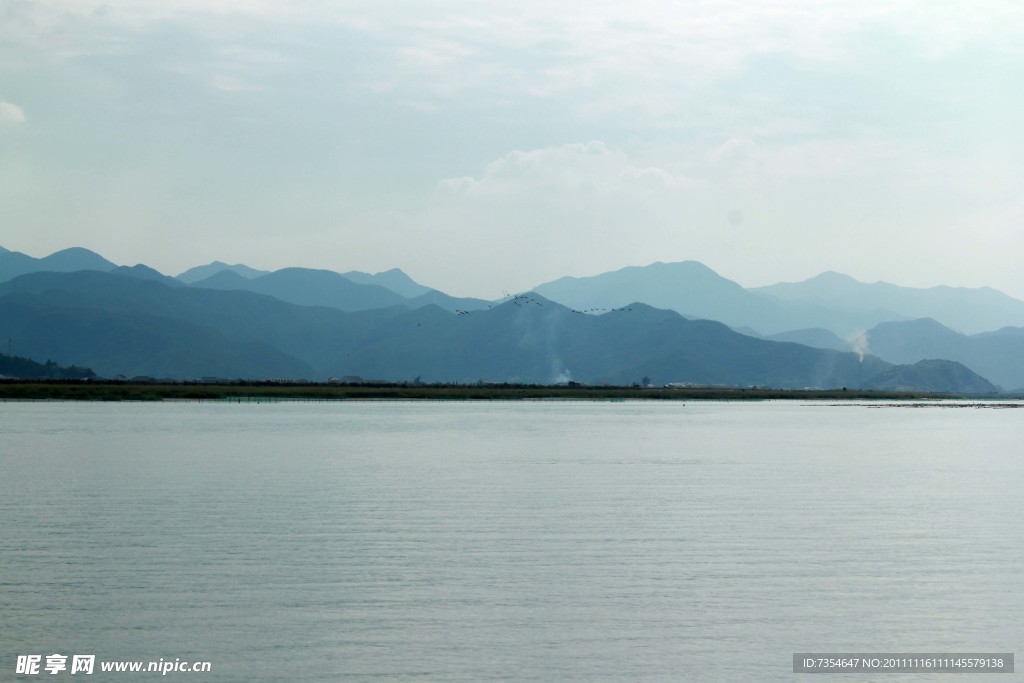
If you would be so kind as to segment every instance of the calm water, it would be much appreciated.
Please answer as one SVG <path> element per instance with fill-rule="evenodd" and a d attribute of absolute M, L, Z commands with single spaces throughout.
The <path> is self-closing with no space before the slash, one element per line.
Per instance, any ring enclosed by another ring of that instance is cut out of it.
<path fill-rule="evenodd" d="M 1024 651 L 1024 447 L 1024 409 L 920 408 L 784 403 L 539 403 L 176 403 L 146 404 L 0 403 L 0 680 L 14 680 L 16 654 L 96 654 L 98 660 L 209 660 L 212 674 L 171 673 L 163 680 L 196 681 L 792 681 L 793 651 Z M 833 680 L 950 681 L 948 675 L 845 675 Z M 84 680 L 157 680 L 158 674 L 97 674 Z M 24 680 L 78 680 L 66 672 Z"/>

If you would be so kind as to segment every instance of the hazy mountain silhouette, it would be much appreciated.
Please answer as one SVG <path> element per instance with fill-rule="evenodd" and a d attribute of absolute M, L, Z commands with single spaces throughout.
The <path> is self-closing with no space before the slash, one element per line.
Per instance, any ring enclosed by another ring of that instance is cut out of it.
<path fill-rule="evenodd" d="M 138 264 L 134 266 L 119 266 L 107 272 L 129 275 L 139 279 L 147 279 L 161 282 L 169 286 L 177 287 L 185 285 L 177 279 L 165 275 L 143 264 Z"/>
<path fill-rule="evenodd" d="M 823 328 L 809 328 L 800 330 L 794 330 L 765 336 L 764 338 L 774 341 L 784 341 L 802 344 L 810 347 L 846 351 L 853 350 L 850 342 L 841 338 L 831 331 Z"/>
<path fill-rule="evenodd" d="M 454 297 L 437 290 L 429 290 L 423 294 L 408 300 L 405 305 L 411 308 L 418 308 L 433 305 L 450 312 L 484 310 L 493 306 L 492 302 L 480 299 L 465 297 Z"/>
<path fill-rule="evenodd" d="M 774 294 L 754 294 L 696 262 L 633 267 L 588 278 L 563 278 L 544 286 L 574 305 L 562 306 L 537 294 L 519 295 L 500 305 L 477 299 L 460 299 L 420 286 L 398 269 L 354 276 L 422 294 L 409 298 L 381 285 L 358 283 L 334 271 L 291 268 L 246 278 L 257 271 L 216 262 L 185 273 L 200 274 L 203 267 L 216 273 L 190 287 L 143 265 L 118 267 L 87 249 L 71 248 L 40 259 L 0 249 L 0 267 L 33 271 L 0 284 L 0 330 L 36 359 L 90 366 L 101 375 L 309 377 L 352 374 L 385 379 L 477 380 L 546 382 L 570 378 L 592 383 L 631 383 L 646 375 L 657 383 L 678 382 L 791 387 L 866 386 L 889 365 L 869 356 L 862 365 L 833 331 L 897 312 L 870 307 L 882 304 L 947 306 L 952 311 L 973 307 L 1012 314 L 1020 302 L 994 291 L 945 288 L 914 290 L 878 283 L 869 286 L 833 272 L 808 281 L 763 288 Z M 874 324 L 866 338 L 869 351 L 891 362 L 912 363 L 933 358 L 958 362 L 1006 388 L 1024 387 L 1024 328 L 1010 327 L 967 337 L 930 320 Z M 921 368 L 890 380 L 941 383 L 934 365 L 926 382 Z M 978 387 L 949 367 L 943 370 L 951 380 Z M 712 319 L 743 327 L 753 338 L 736 333 Z M 799 327 L 794 322 L 826 321 L 818 326 Z M 817 286 L 816 297 L 804 296 L 809 286 Z"/>
<path fill-rule="evenodd" d="M 285 268 L 268 274 L 249 279 L 227 270 L 193 284 L 194 287 L 231 290 L 242 290 L 269 295 L 289 303 L 308 306 L 326 306 L 345 311 L 354 311 L 388 307 L 406 303 L 407 299 L 382 286 L 358 284 L 333 271 L 298 268 Z"/>
<path fill-rule="evenodd" d="M 375 274 L 358 271 L 338 273 L 353 283 L 381 286 L 405 298 L 414 298 L 435 291 L 414 281 L 400 269 L 395 268 Z M 254 269 L 244 264 L 230 265 L 220 261 L 214 261 L 206 265 L 191 268 L 180 274 L 175 278 L 187 284 L 195 284 L 226 271 L 234 273 L 246 279 L 253 279 L 270 274 L 272 271 Z"/>
<path fill-rule="evenodd" d="M 912 365 L 897 365 L 871 379 L 867 388 L 886 391 L 907 391 L 954 392 L 982 394 L 996 393 L 998 389 L 990 382 L 963 365 L 952 361 L 928 359 L 920 361 Z"/>
<path fill-rule="evenodd" d="M 689 320 L 676 313 L 637 303 L 599 315 L 584 315 L 534 294 L 520 295 L 489 309 L 451 313 L 431 304 L 415 310 L 402 306 L 346 313 L 330 307 L 299 306 L 253 292 L 198 288 L 163 282 L 147 270 L 123 269 L 116 272 L 32 273 L 0 285 L 0 338 L 11 338 L 24 355 L 89 366 L 102 376 L 139 375 L 180 378 L 207 376 L 255 378 L 280 377 L 317 379 L 347 375 L 389 380 L 558 382 L 573 379 L 587 383 L 629 384 L 648 376 L 655 385 L 674 382 L 739 386 L 810 387 L 865 386 L 892 366 L 878 358 L 758 339 L 740 334 L 715 321 Z"/>
<path fill-rule="evenodd" d="M 191 268 L 176 276 L 176 279 L 186 284 L 192 284 L 210 277 L 224 271 L 229 271 L 246 278 L 252 278 L 267 274 L 269 271 L 255 269 L 243 264 L 236 264 L 230 265 L 220 261 L 214 261 L 208 264 Z"/>
<path fill-rule="evenodd" d="M 656 263 L 646 266 L 633 266 L 589 277 L 565 277 L 534 287 L 535 292 L 571 308 L 582 310 L 616 308 L 638 300 L 653 307 L 673 310 L 684 315 L 724 321 L 747 319 L 756 316 L 758 308 L 764 304 L 762 299 L 749 293 L 735 282 L 722 277 L 706 266 L 696 261 L 686 261 L 675 263 Z"/>
<path fill-rule="evenodd" d="M 400 380 L 420 377 L 425 380 L 550 382 L 571 378 L 591 383 L 632 383 L 646 375 L 656 383 L 681 382 L 789 387 L 858 385 L 890 367 L 873 356 L 860 363 L 856 355 L 749 338 L 712 321 L 690 321 L 677 314 L 640 304 L 598 316 L 583 315 L 538 296 L 519 297 L 491 309 L 454 315 L 432 305 L 414 311 L 403 307 L 348 313 L 329 308 L 296 306 L 256 293 L 174 286 L 125 274 L 87 271 L 75 273 L 34 273 L 0 285 L 0 337 L 9 336 L 32 355 L 88 365 L 102 375 L 262 377 L 275 376 L 322 378 L 334 374 Z"/>
<path fill-rule="evenodd" d="M 924 289 L 899 286 L 883 282 L 862 283 L 847 275 L 833 272 L 826 272 L 802 282 L 778 284 L 750 289 L 754 293 L 767 295 L 777 300 L 795 304 L 851 310 L 888 309 L 905 319 L 932 318 L 951 328 L 969 334 L 1000 328 L 1009 325 L 1024 325 L 1024 303 L 989 287 L 971 288 L 941 286 Z"/>
<path fill-rule="evenodd" d="M 102 376 L 133 375 L 184 378 L 208 375 L 224 377 L 315 377 L 314 367 L 282 349 L 291 338 L 304 336 L 318 316 L 338 313 L 332 310 L 292 306 L 270 297 L 244 292 L 223 292 L 168 285 L 152 279 L 140 279 L 127 274 L 85 271 L 73 273 L 33 273 L 0 285 L 0 335 L 11 338 L 20 352 L 36 359 L 47 358 L 89 366 Z M 304 351 L 315 356 L 318 338 L 301 343 Z M 321 343 L 328 344 L 331 330 L 320 325 L 312 325 L 326 337 Z"/>
<path fill-rule="evenodd" d="M 958 362 L 1005 389 L 1024 387 L 1024 328 L 1010 327 L 991 332 L 965 335 L 948 328 L 933 319 L 927 318 L 906 322 L 880 324 L 866 333 L 868 351 L 894 363 L 915 363 L 921 360 L 939 358 Z"/>
<path fill-rule="evenodd" d="M 91 250 L 78 247 L 72 247 L 54 253 L 42 258 L 34 258 L 19 252 L 11 251 L 4 249 L 0 252 L 0 282 L 7 281 L 20 275 L 36 272 L 71 272 L 81 270 L 90 270 L 109 271 L 117 266 Z"/>
<path fill-rule="evenodd" d="M 680 383 L 786 387 L 869 387 L 872 378 L 893 367 L 877 358 L 808 347 L 796 344 L 758 340 L 734 332 L 720 323 L 703 320 L 690 321 L 676 313 L 636 303 L 601 315 L 584 315 L 533 294 L 525 294 L 492 309 L 452 316 L 433 307 L 404 313 L 388 319 L 371 334 L 361 335 L 345 346 L 335 373 L 391 380 L 419 377 L 424 381 L 474 382 L 479 380 L 547 383 L 574 380 L 590 384 L 630 384 L 647 377 L 655 384 Z M 979 379 L 972 376 L 965 386 L 977 388 Z"/>
<path fill-rule="evenodd" d="M 346 276 L 332 271 L 297 268 L 287 268 L 254 278 L 246 278 L 228 270 L 224 270 L 204 280 L 196 282 L 193 286 L 213 289 L 250 291 L 269 295 L 292 304 L 311 306 L 326 306 L 349 312 L 397 306 L 416 308 L 432 304 L 453 312 L 457 310 L 473 310 L 487 307 L 488 303 L 484 300 L 452 297 L 439 291 L 423 288 L 425 292 L 413 298 L 408 298 L 380 285 L 355 283 Z M 398 269 L 389 272 L 398 283 L 404 275 Z"/>
<path fill-rule="evenodd" d="M 755 293 L 721 276 L 700 262 L 687 261 L 676 263 L 655 263 L 647 266 L 626 268 L 589 277 L 565 277 L 535 287 L 537 292 L 572 308 L 580 310 L 616 308 L 632 301 L 640 301 L 656 307 L 673 310 L 684 315 L 723 322 L 734 327 L 749 327 L 761 334 L 767 335 L 808 328 L 825 328 L 844 338 L 886 320 L 901 319 L 905 317 L 888 310 L 849 310 L 818 305 L 813 302 L 789 302 Z"/>
<path fill-rule="evenodd" d="M 401 270 L 396 268 L 374 274 L 357 271 L 342 272 L 341 275 L 354 282 L 361 284 L 370 284 L 384 287 L 406 298 L 412 299 L 436 291 L 416 282 Z"/>
<path fill-rule="evenodd" d="M 7 297 L 0 298 L 0 329 L 36 358 L 51 357 L 65 363 L 74 361 L 88 366 L 104 377 L 145 375 L 155 377 L 181 379 L 215 376 L 228 378 L 245 377 L 308 377 L 314 373 L 309 366 L 265 344 L 233 341 L 215 330 L 183 321 L 139 312 L 118 312 L 92 308 L 61 307 L 45 295 L 30 295 L 17 300 Z"/>
<path fill-rule="evenodd" d="M 720 321 L 751 334 L 788 339 L 825 348 L 842 348 L 842 344 L 813 329 L 829 331 L 847 341 L 880 323 L 931 317 L 950 327 L 971 333 L 1024 324 L 1024 303 L 990 288 L 936 287 L 921 290 L 882 283 L 865 284 L 841 273 L 827 272 L 804 281 L 747 289 L 695 261 L 629 267 L 589 277 L 565 277 L 537 286 L 536 292 L 576 310 L 608 310 L 636 301 L 677 312 L 687 317 Z M 453 297 L 417 283 L 397 268 L 372 274 L 354 270 L 347 273 L 301 268 L 288 268 L 271 272 L 215 261 L 180 273 L 176 280 L 209 288 L 245 290 L 263 293 L 300 305 L 325 305 L 349 312 L 396 305 L 418 307 L 433 304 L 450 311 L 486 309 L 491 303 L 481 299 Z M 118 266 L 91 251 L 76 246 L 39 259 L 0 248 L 0 282 L 32 272 L 110 271 Z"/>

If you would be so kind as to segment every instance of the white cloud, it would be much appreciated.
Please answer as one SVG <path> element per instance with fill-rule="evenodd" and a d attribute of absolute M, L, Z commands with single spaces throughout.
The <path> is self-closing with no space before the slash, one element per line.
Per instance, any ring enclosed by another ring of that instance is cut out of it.
<path fill-rule="evenodd" d="M 375 230 L 359 230 L 363 234 L 385 234 L 393 252 L 407 249 L 418 261 L 429 263 L 434 272 L 426 276 L 430 283 L 466 294 L 474 293 L 465 283 L 477 283 L 475 293 L 497 296 L 504 289 L 519 290 L 564 273 L 581 274 L 632 263 L 656 260 L 658 252 L 684 254 L 676 243 L 684 230 L 679 211 L 700 192 L 700 182 L 652 163 L 635 163 L 624 150 L 610 147 L 601 140 L 511 152 L 488 164 L 479 175 L 445 179 L 439 183 L 431 204 L 415 214 L 374 217 Z M 385 246 L 367 245 L 370 252 L 380 252 Z"/>
<path fill-rule="evenodd" d="M 838 63 L 857 63 L 872 31 L 881 31 L 900 36 L 922 58 L 937 59 L 974 42 L 985 48 L 1011 52 L 1024 36 L 1024 5 L 999 1 L 980 8 L 975 4 L 919 2 L 876 3 L 798 0 L 768 4 L 732 1 L 678 3 L 665 0 L 642 0 L 636 3 L 523 1 L 497 10 L 493 3 L 458 1 L 423 3 L 401 1 L 360 6 L 356 12 L 366 20 L 362 28 L 379 40 L 393 59 L 393 77 L 400 88 L 448 97 L 480 90 L 500 91 L 510 102 L 517 98 L 571 98 L 580 114 L 603 120 L 630 112 L 648 125 L 684 117 L 701 89 L 735 75 L 752 58 L 785 56 L 824 67 Z"/>
<path fill-rule="evenodd" d="M 511 152 L 486 165 L 479 174 L 441 180 L 430 204 L 415 212 L 357 216 L 345 228 L 363 254 L 392 254 L 402 268 L 416 268 L 431 285 L 466 295 L 497 296 L 503 290 L 521 290 L 562 275 L 586 275 L 649 262 L 695 259 L 746 285 L 807 277 L 832 268 L 863 278 L 881 279 L 920 286 L 940 283 L 943 273 L 958 273 L 953 283 L 965 282 L 986 261 L 988 274 L 1000 273 L 999 284 L 1007 288 L 1017 269 L 1005 246 L 1019 241 L 1012 231 L 1019 228 L 1019 202 L 996 215 L 975 215 L 964 207 L 987 205 L 1016 186 L 1016 175 L 990 187 L 986 195 L 964 185 L 964 176 L 990 162 L 938 155 L 925 145 L 896 141 L 839 139 L 766 145 L 747 138 L 735 138 L 686 153 L 676 150 L 627 150 L 596 141 Z M 963 260 L 965 240 L 975 243 L 971 258 Z"/>
<path fill-rule="evenodd" d="M 483 198 L 521 201 L 523 193 L 564 198 L 597 195 L 604 200 L 614 197 L 622 198 L 640 188 L 653 188 L 678 189 L 694 187 L 697 183 L 690 178 L 673 174 L 662 168 L 633 166 L 624 150 L 610 150 L 604 142 L 593 141 L 525 151 L 514 151 L 487 166 L 479 178 L 468 177 L 445 179 L 438 184 L 441 191 L 469 198 Z"/>
<path fill-rule="evenodd" d="M 983 279 L 986 263 L 1020 251 L 1002 248 L 1020 225 L 1021 96 L 1013 86 L 1024 59 L 1024 4 L 1012 1 L 948 2 L 944 0 L 783 0 L 766 4 L 742 0 L 521 0 L 508 4 L 473 0 L 307 0 L 296 4 L 273 0 L 47 0 L 0 2 L 0 66 L 12 96 L 32 89 L 32 128 L 59 123 L 6 163 L 13 178 L 34 178 L 35 194 L 5 194 L 28 226 L 67 225 L 100 232 L 114 221 L 100 210 L 88 213 L 93 194 L 83 192 L 74 210 L 58 213 L 62 169 L 87 167 L 100 187 L 120 188 L 120 173 L 149 169 L 167 192 L 140 193 L 139 211 L 169 235 L 190 221 L 223 232 L 222 259 L 258 257 L 230 254 L 231 245 L 248 243 L 236 224 L 270 235 L 288 225 L 263 262 L 363 269 L 400 266 L 461 294 L 496 294 L 566 273 L 583 274 L 654 260 L 699 259 L 730 276 L 770 282 L 836 268 L 857 276 L 899 280 L 898 273 L 948 273 L 973 232 L 970 269 Z M 101 169 L 84 151 L 98 123 L 124 141 Z M 207 203 L 189 201 L 197 177 L 215 177 L 223 192 L 201 193 Z M 27 119 L 20 106 L 2 103 L 0 123 L 17 126 Z M 591 138 L 607 141 L 560 145 L 551 142 Z M 338 254 L 357 260 L 343 264 L 324 261 Z M 294 183 L 308 190 L 300 199 L 288 190 Z M 171 220 L 190 204 L 196 215 Z M 135 215 L 124 215 L 123 226 L 140 225 Z"/>
<path fill-rule="evenodd" d="M 669 241 L 678 239 L 680 224 L 677 208 L 700 191 L 694 180 L 649 161 L 638 163 L 623 150 L 595 141 L 510 152 L 483 167 L 478 174 L 441 180 L 431 198 L 415 209 L 339 213 L 334 227 L 298 230 L 261 238 L 276 262 L 261 261 L 269 268 L 296 264 L 335 269 L 381 270 L 397 266 L 426 283 L 452 293 L 471 296 L 500 296 L 503 290 L 522 290 L 564 273 L 582 274 L 657 259 L 657 249 L 666 247 L 658 232 L 669 232 Z M 227 248 L 258 249 L 248 238 L 244 245 Z M 244 254 L 231 258 L 260 260 Z M 674 250 L 680 257 L 690 252 Z"/>
<path fill-rule="evenodd" d="M 640 108 L 661 119 L 671 114 L 694 90 L 733 74 L 752 56 L 785 55 L 811 62 L 827 63 L 852 58 L 862 46 L 859 35 L 878 28 L 902 36 L 924 57 L 938 59 L 976 41 L 989 49 L 1018 53 L 1024 33 L 1024 4 L 1010 0 L 963 2 L 904 0 L 868 4 L 857 0 L 791 0 L 769 3 L 730 0 L 679 3 L 673 0 L 641 0 L 626 4 L 611 0 L 577 1 L 524 0 L 503 5 L 475 0 L 413 0 L 282 3 L 271 0 L 124 0 L 112 6 L 105 0 L 41 0 L 19 30 L 37 33 L 35 45 L 51 44 L 54 51 L 110 49 L 110 30 L 131 30 L 168 21 L 214 35 L 246 35 L 253 26 L 294 36 L 296 27 L 341 28 L 371 36 L 390 58 L 390 77 L 407 92 L 402 96 L 425 92 L 443 98 L 478 89 L 496 90 L 513 97 L 559 97 L 571 92 L 582 99 L 581 110 L 604 116 Z"/>
<path fill-rule="evenodd" d="M 0 101 L 0 125 L 16 125 L 26 123 L 26 118 L 24 112 L 20 107 L 12 103 L 4 101 Z"/>
<path fill-rule="evenodd" d="M 757 158 L 759 151 L 758 144 L 748 138 L 730 138 L 720 145 L 711 150 L 706 156 L 713 165 L 734 165 L 750 161 Z"/>

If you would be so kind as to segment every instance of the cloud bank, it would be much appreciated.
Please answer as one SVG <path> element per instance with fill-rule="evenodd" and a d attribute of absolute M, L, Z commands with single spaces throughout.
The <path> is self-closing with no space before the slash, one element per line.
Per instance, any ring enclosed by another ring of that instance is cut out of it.
<path fill-rule="evenodd" d="M 1024 6 L 1016 2 L 885 2 L 785 0 L 776 3 L 639 1 L 635 3 L 525 0 L 505 5 L 467 0 L 415 0 L 281 3 L 269 0 L 124 0 L 39 0 L 0 7 L 0 120 L 6 131 L 0 162 L 0 210 L 10 226 L 4 246 L 38 254 L 80 243 L 126 263 L 142 261 L 175 273 L 212 257 L 267 268 L 298 264 L 343 270 L 400 267 L 428 282 L 460 293 L 492 295 L 567 273 L 580 275 L 656 260 L 698 259 L 747 285 L 810 276 L 827 269 L 908 284 L 990 284 L 1024 297 L 1024 276 L 1010 255 L 1021 251 L 1020 187 L 1024 185 L 1024 50 Z"/>
<path fill-rule="evenodd" d="M 26 123 L 26 118 L 23 110 L 18 106 L 12 103 L 0 100 L 0 125 L 17 125 Z"/>

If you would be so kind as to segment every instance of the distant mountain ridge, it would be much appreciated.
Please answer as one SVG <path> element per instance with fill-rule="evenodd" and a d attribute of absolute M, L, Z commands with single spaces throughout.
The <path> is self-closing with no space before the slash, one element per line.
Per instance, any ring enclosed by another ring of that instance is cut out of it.
<path fill-rule="evenodd" d="M 843 351 L 851 351 L 854 345 L 830 331 L 822 328 L 808 328 L 810 329 L 794 330 L 764 337 L 774 341 L 785 341 L 797 343 L 816 348 L 824 348 Z"/>
<path fill-rule="evenodd" d="M 536 286 L 535 291 L 565 305 L 582 310 L 593 308 L 611 309 L 633 301 L 642 301 L 650 305 L 675 311 L 684 315 L 723 322 L 733 327 L 750 327 L 763 336 L 807 328 L 826 328 L 842 337 L 850 336 L 883 320 L 900 319 L 899 314 L 885 310 L 842 310 L 801 303 L 794 304 L 753 293 L 695 260 L 674 263 L 657 262 L 646 266 L 633 266 L 589 277 L 566 277 Z"/>
<path fill-rule="evenodd" d="M 286 302 L 305 306 L 326 306 L 345 311 L 355 311 L 403 305 L 408 300 L 386 288 L 375 285 L 358 284 L 333 271 L 296 268 L 286 268 L 250 279 L 227 270 L 218 273 L 209 278 L 194 283 L 192 287 L 232 290 L 243 290 L 269 295 Z"/>
<path fill-rule="evenodd" d="M 55 252 L 43 258 L 35 258 L 19 252 L 0 249 L 0 282 L 5 282 L 21 275 L 36 272 L 71 272 L 81 270 L 109 271 L 118 266 L 94 252 L 80 247 L 73 247 Z"/>
<path fill-rule="evenodd" d="M 854 310 L 861 309 L 889 309 L 908 319 L 933 318 L 954 329 L 970 334 L 996 329 L 1008 325 L 1024 326 L 1024 302 L 989 287 L 975 288 L 940 286 L 925 289 L 899 286 L 883 282 L 863 283 L 849 276 L 829 271 L 801 282 L 770 285 L 749 290 L 781 301 Z"/>
<path fill-rule="evenodd" d="M 392 269 L 373 274 L 357 271 L 350 271 L 338 274 L 350 281 L 359 284 L 367 284 L 383 287 L 405 298 L 412 299 L 434 291 L 427 287 L 416 282 L 397 267 Z M 276 271 L 260 270 L 241 264 L 229 264 L 219 261 L 214 261 L 208 264 L 191 268 L 178 275 L 176 279 L 187 284 L 197 284 L 225 272 L 233 273 L 245 279 L 251 280 L 268 275 Z M 230 282 L 234 280 L 220 278 L 211 282 Z"/>
<path fill-rule="evenodd" d="M 930 318 L 923 318 L 915 321 L 883 323 L 865 333 L 867 351 L 894 363 L 915 363 L 927 359 L 942 358 L 960 363 L 1006 390 L 1014 390 L 1024 387 L 1024 328 L 1007 327 L 991 332 L 967 335 L 955 331 Z"/>
<path fill-rule="evenodd" d="M 930 317 L 955 330 L 970 334 L 1024 325 L 1024 302 L 990 288 L 936 287 L 924 289 L 898 286 L 882 282 L 864 283 L 844 274 L 828 271 L 801 282 L 786 282 L 746 289 L 695 260 L 628 267 L 587 277 L 564 277 L 536 286 L 533 291 L 577 310 L 600 309 L 609 310 L 636 300 L 689 317 L 716 320 L 737 328 L 746 328 L 765 338 L 784 334 L 799 340 L 801 330 L 824 329 L 847 341 L 881 323 Z M 191 285 L 260 291 L 306 305 L 340 305 L 343 310 L 359 310 L 387 304 L 378 290 L 363 303 L 335 294 L 334 303 L 324 303 L 327 294 L 273 287 L 268 282 L 250 283 L 273 273 L 243 265 L 215 261 L 183 271 L 176 279 Z M 420 306 L 430 302 L 451 310 L 477 310 L 493 303 L 480 299 L 452 297 L 417 283 L 397 267 L 373 274 L 360 271 L 340 273 L 302 268 L 285 268 L 289 271 L 334 273 L 356 284 L 382 287 L 410 301 L 392 300 L 394 305 Z M 0 282 L 31 272 L 69 272 L 88 269 L 108 271 L 118 266 L 86 248 L 74 247 L 37 259 L 0 247 Z M 816 343 L 838 348 L 836 342 L 819 334 Z M 215 275 L 231 271 L 241 278 Z"/>
<path fill-rule="evenodd" d="M 255 269 L 243 264 L 236 264 L 230 265 L 220 261 L 214 261 L 208 264 L 191 268 L 177 275 L 176 279 L 186 284 L 193 284 L 222 272 L 227 271 L 234 273 L 244 278 L 251 279 L 269 273 L 269 271 Z"/>
<path fill-rule="evenodd" d="M 720 276 L 702 263 L 694 260 L 675 263 L 656 262 L 647 266 L 631 266 L 589 277 L 565 277 L 535 286 L 534 292 L 579 310 L 616 308 L 640 300 L 653 307 L 674 310 L 683 315 L 718 320 L 752 315 L 762 302 L 735 283 Z"/>
<path fill-rule="evenodd" d="M 873 389 L 888 391 L 927 391 L 939 393 L 958 392 L 978 394 L 992 394 L 998 391 L 997 387 L 962 364 L 944 360 L 926 359 L 911 365 L 897 365 L 872 378 L 871 383 Z"/>
<path fill-rule="evenodd" d="M 348 279 L 359 284 L 368 284 L 382 286 L 404 297 L 411 299 L 437 291 L 416 282 L 401 270 L 397 268 L 372 274 L 358 271 L 349 271 L 340 274 Z"/>
<path fill-rule="evenodd" d="M 413 298 L 409 298 L 381 285 L 355 283 L 345 275 L 333 271 L 298 268 L 286 268 L 253 278 L 245 278 L 230 270 L 223 270 L 208 278 L 193 283 L 193 287 L 228 290 L 242 290 L 265 294 L 296 305 L 313 306 L 325 306 L 348 312 L 400 306 L 419 308 L 426 305 L 436 305 L 449 311 L 464 310 L 478 310 L 487 306 L 488 302 L 482 300 L 451 297 L 441 292 L 417 285 L 408 279 L 413 287 L 405 287 L 406 291 L 425 291 Z M 396 283 L 409 278 L 396 268 L 391 276 Z"/>
<path fill-rule="evenodd" d="M 190 268 L 173 279 L 143 264 L 131 266 L 139 277 L 159 279 L 170 285 L 173 281 L 200 287 L 251 291 L 268 294 L 299 305 L 324 305 L 351 311 L 398 305 L 416 308 L 428 305 L 436 305 L 451 311 L 481 309 L 491 304 L 487 300 L 464 297 L 453 297 L 415 282 L 401 270 L 396 268 L 373 274 L 357 271 L 338 273 L 334 271 L 299 268 L 287 268 L 276 271 L 258 270 L 243 264 L 230 265 L 219 260 L 208 264 Z M 90 250 L 78 247 L 69 248 L 39 259 L 0 247 L 0 283 L 21 275 L 37 272 L 72 272 L 82 270 L 112 271 L 129 267 L 116 265 Z"/>
<path fill-rule="evenodd" d="M 212 368 L 247 375 L 260 369 L 277 374 L 314 374 L 330 367 L 331 343 L 320 339 L 308 345 L 296 335 L 280 333 L 265 338 L 251 333 L 262 324 L 245 318 L 266 307 L 284 315 L 266 301 L 305 307 L 325 307 L 346 313 L 366 313 L 357 326 L 371 325 L 381 335 L 380 325 L 409 313 L 429 321 L 446 311 L 460 318 L 501 308 L 499 302 L 454 297 L 418 284 L 398 268 L 374 274 L 294 268 L 268 272 L 217 261 L 191 269 L 173 279 L 143 264 L 120 267 L 88 249 L 73 247 L 38 259 L 0 247 L 0 285 L 7 284 L 4 304 L 9 314 L 31 315 L 41 356 L 81 365 L 84 359 L 43 353 L 71 340 L 48 340 L 41 330 L 64 315 L 95 326 L 101 318 L 127 340 L 147 338 L 168 348 L 164 356 L 154 351 L 150 371 L 159 366 L 186 374 Z M 816 349 L 845 351 L 855 347 L 902 365 L 938 358 L 961 364 L 1007 389 L 1024 387 L 1024 303 L 990 288 L 909 288 L 883 283 L 866 284 L 840 273 L 826 272 L 808 280 L 747 289 L 695 261 L 629 267 L 589 277 L 564 277 L 539 286 L 537 295 L 572 311 L 608 312 L 637 303 L 697 320 L 722 322 L 761 341 L 789 342 Z M 174 289 L 198 289 L 251 294 L 257 298 L 216 299 L 220 318 L 231 323 L 226 328 L 203 314 L 198 318 L 137 307 L 124 311 L 109 308 L 112 301 L 126 302 L 124 281 L 95 296 L 109 306 L 86 316 L 82 291 L 69 290 L 61 301 L 41 295 L 49 308 L 45 315 L 38 298 L 28 306 L 16 296 L 33 275 L 91 272 L 149 281 Z M 189 344 L 190 334 L 205 350 L 192 353 L 193 363 L 182 365 L 174 349 Z M 113 346 L 93 364 L 102 375 L 121 360 Z M 101 340 L 103 332 L 79 327 L 61 334 Z M 377 350 L 393 369 L 401 344 Z M 969 335 L 957 331 L 985 324 L 993 327 Z M 379 361 L 367 356 L 362 361 L 369 367 L 378 367 Z M 298 320 L 293 310 L 278 322 Z M 124 347 L 142 350 L 145 346 L 137 341 Z M 597 349 L 604 341 L 590 338 L 589 343 Z M 326 312 L 308 312 L 321 321 Z M 646 340 L 636 339 L 637 348 L 646 348 Z M 918 315 L 929 310 L 945 317 Z M 363 352 L 352 346 L 345 356 Z"/>
<path fill-rule="evenodd" d="M 573 379 L 587 383 L 629 384 L 646 377 L 656 384 L 675 382 L 737 386 L 756 385 L 788 388 L 866 386 L 893 366 L 877 358 L 751 338 L 710 320 L 688 320 L 678 314 L 637 303 L 597 316 L 581 314 L 537 295 L 520 295 L 490 309 L 450 313 L 432 305 L 413 310 L 400 306 L 347 313 L 332 308 L 299 306 L 257 293 L 181 286 L 124 271 L 72 273 L 33 273 L 0 285 L 0 334 L 37 353 L 88 365 L 102 375 L 141 375 L 182 378 L 204 376 L 257 378 L 276 377 L 323 379 L 329 376 L 357 375 L 388 380 L 554 382 Z"/>
<path fill-rule="evenodd" d="M 126 274 L 141 279 L 147 279 L 161 282 L 170 286 L 185 286 L 176 279 L 163 274 L 158 271 L 143 264 L 138 264 L 134 266 L 119 266 L 106 272 Z"/>
<path fill-rule="evenodd" d="M 685 261 L 676 263 L 654 263 L 647 266 L 633 266 L 588 277 L 566 277 L 538 285 L 534 291 L 566 305 L 583 310 L 592 308 L 607 309 L 635 300 L 690 316 L 718 320 L 736 328 L 748 328 L 766 336 L 813 328 L 827 329 L 846 341 L 879 323 L 933 317 L 956 329 L 980 331 L 1024 324 L 1024 302 L 990 288 L 979 289 L 939 287 L 924 290 L 881 283 L 862 284 L 850 276 L 829 272 L 799 283 L 787 283 L 748 289 L 719 275 L 699 262 Z"/>

